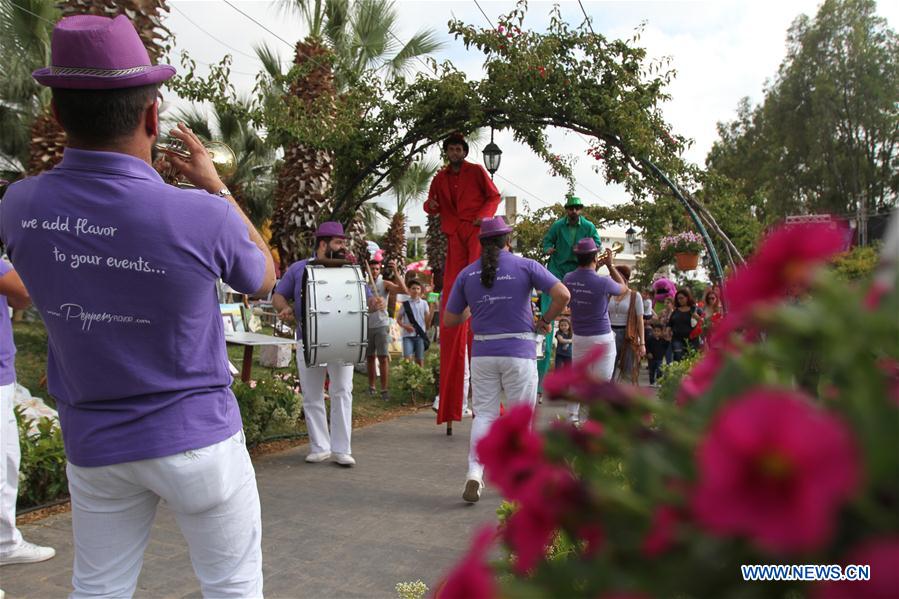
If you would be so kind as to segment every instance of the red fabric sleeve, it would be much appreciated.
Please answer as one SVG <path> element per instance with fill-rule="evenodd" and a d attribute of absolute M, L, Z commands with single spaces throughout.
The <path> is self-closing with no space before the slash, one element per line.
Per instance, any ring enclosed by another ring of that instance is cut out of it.
<path fill-rule="evenodd" d="M 482 193 L 485 201 L 478 212 L 478 218 L 482 219 L 493 217 L 501 200 L 500 194 L 485 168 L 477 164 L 480 173 Z"/>

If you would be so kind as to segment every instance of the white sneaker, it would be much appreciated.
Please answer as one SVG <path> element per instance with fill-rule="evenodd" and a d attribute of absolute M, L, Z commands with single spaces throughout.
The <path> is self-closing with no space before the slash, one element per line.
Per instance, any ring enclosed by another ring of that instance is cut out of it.
<path fill-rule="evenodd" d="M 465 417 L 469 417 L 473 416 L 473 412 L 470 407 L 466 407 L 463 409 L 462 416 Z"/>
<path fill-rule="evenodd" d="M 351 454 L 341 453 L 334 454 L 335 460 L 338 464 L 343 466 L 350 467 L 355 465 L 356 463 L 355 459 L 353 458 Z"/>
<path fill-rule="evenodd" d="M 484 484 L 481 480 L 474 478 L 467 478 L 462 496 L 464 501 L 471 503 L 475 503 L 479 500 Z"/>
<path fill-rule="evenodd" d="M 432 404 L 432 409 L 435 413 L 439 412 L 439 394 L 435 399 Z"/>
<path fill-rule="evenodd" d="M 318 452 L 316 453 L 311 453 L 306 456 L 305 461 L 308 463 L 320 463 L 328 460 L 331 456 L 331 452 Z"/>
<path fill-rule="evenodd" d="M 24 540 L 14 551 L 0 556 L 0 566 L 21 563 L 34 563 L 48 560 L 55 556 L 56 552 L 54 548 L 36 545 Z"/>

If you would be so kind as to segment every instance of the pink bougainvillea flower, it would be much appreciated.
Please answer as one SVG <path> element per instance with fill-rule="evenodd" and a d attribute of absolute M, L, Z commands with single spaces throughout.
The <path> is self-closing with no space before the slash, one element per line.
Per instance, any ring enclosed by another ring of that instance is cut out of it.
<path fill-rule="evenodd" d="M 520 507 L 505 523 L 504 537 L 516 556 L 515 569 L 522 574 L 531 570 L 544 555 L 549 544 L 563 517 L 574 512 L 578 506 L 584 504 L 584 491 L 569 470 L 560 466 L 546 464 L 534 473 L 523 487 L 518 499 Z"/>
<path fill-rule="evenodd" d="M 492 570 L 487 563 L 487 553 L 495 541 L 497 534 L 495 526 L 487 525 L 480 529 L 475 535 L 469 552 L 454 568 L 447 576 L 443 584 L 439 586 L 434 594 L 434 599 L 491 599 L 497 596 L 497 591 Z"/>
<path fill-rule="evenodd" d="M 654 512 L 650 529 L 647 535 L 644 539 L 642 550 L 643 554 L 650 558 L 655 557 L 669 550 L 673 544 L 676 525 L 680 519 L 679 513 L 675 507 L 670 505 L 662 505 L 657 507 Z"/>
<path fill-rule="evenodd" d="M 820 584 L 817 595 L 818 599 L 842 599 L 850 597 L 854 599 L 894 599 L 899 596 L 899 541 L 899 537 L 890 537 L 867 542 L 850 553 L 843 565 L 870 565 L 870 581 L 833 581 Z"/>
<path fill-rule="evenodd" d="M 526 403 L 518 403 L 507 410 L 503 416 L 495 421 L 485 437 L 479 441 L 476 448 L 479 459 L 484 466 L 487 479 L 497 485 L 506 497 L 512 499 L 517 498 L 521 487 L 532 473 L 543 464 L 543 440 L 532 428 L 534 409 Z"/>
<path fill-rule="evenodd" d="M 693 509 L 696 521 L 716 534 L 746 536 L 763 549 L 780 553 L 816 549 L 829 539 L 839 509 L 859 486 L 860 466 L 856 445 L 848 427 L 841 419 L 814 406 L 804 394 L 788 390 L 757 388 L 745 393 L 721 408 L 697 451 L 698 482 L 693 494 Z"/>
<path fill-rule="evenodd" d="M 780 227 L 766 236 L 756 253 L 745 265 L 737 269 L 725 285 L 729 312 L 742 315 L 757 305 L 778 300 L 798 289 L 804 288 L 808 283 L 814 268 L 837 253 L 846 249 L 848 240 L 846 227 L 829 223 L 805 223 Z"/>

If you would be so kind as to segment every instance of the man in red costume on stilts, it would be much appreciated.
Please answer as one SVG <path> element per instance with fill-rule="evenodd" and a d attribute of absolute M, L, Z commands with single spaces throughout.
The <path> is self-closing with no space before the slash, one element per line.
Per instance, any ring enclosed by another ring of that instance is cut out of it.
<path fill-rule="evenodd" d="M 462 420 L 463 382 L 465 374 L 465 362 L 471 342 L 469 324 L 453 327 L 444 327 L 442 320 L 449 294 L 459 272 L 480 257 L 480 220 L 493 217 L 501 199 L 498 191 L 484 167 L 467 161 L 469 147 L 462 134 L 454 133 L 445 140 L 443 146 L 448 165 L 437 173 L 431 184 L 428 198 L 424 208 L 428 214 L 440 214 L 441 228 L 447 237 L 447 253 L 443 276 L 443 292 L 441 296 L 440 351 L 440 377 L 438 424 Z"/>

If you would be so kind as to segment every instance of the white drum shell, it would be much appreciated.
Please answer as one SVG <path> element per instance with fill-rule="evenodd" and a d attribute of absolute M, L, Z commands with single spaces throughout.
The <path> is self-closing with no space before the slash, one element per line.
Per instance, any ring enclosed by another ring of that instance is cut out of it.
<path fill-rule="evenodd" d="M 304 277 L 304 316 L 303 336 L 304 356 L 307 367 L 326 366 L 330 364 L 363 364 L 366 358 L 368 325 L 368 312 L 364 280 L 360 266 L 355 265 L 336 268 L 308 265 Z"/>

